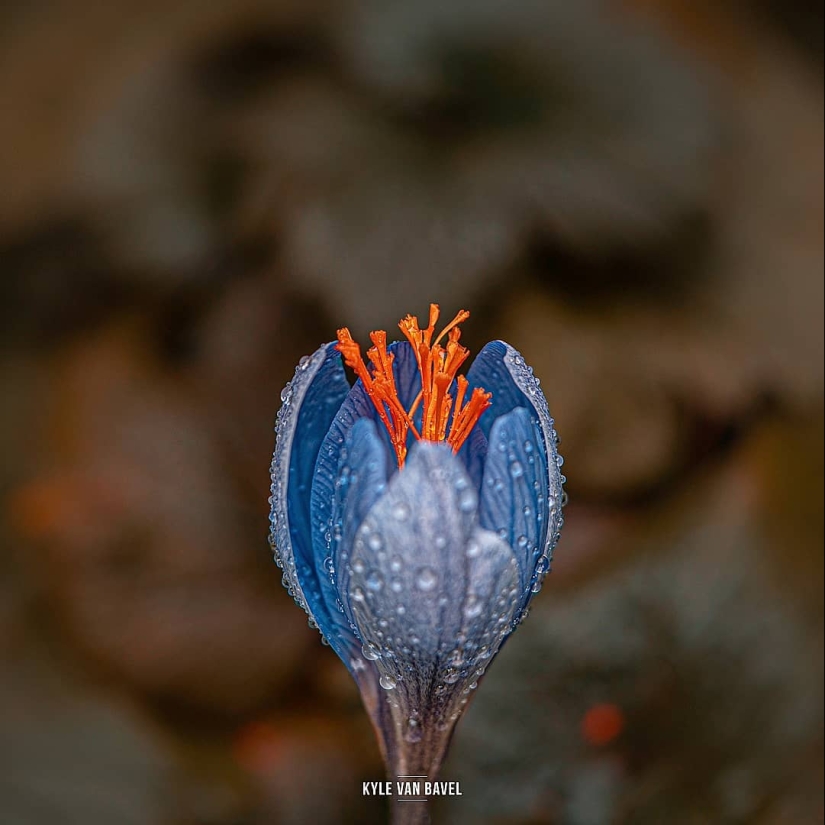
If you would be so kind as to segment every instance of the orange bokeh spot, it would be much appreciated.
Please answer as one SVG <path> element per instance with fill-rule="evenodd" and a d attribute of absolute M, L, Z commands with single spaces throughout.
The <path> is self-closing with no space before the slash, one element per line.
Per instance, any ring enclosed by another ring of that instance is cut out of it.
<path fill-rule="evenodd" d="M 585 740 L 592 745 L 603 746 L 612 742 L 621 734 L 625 726 L 625 720 L 624 715 L 619 707 L 611 703 L 593 705 L 584 715 L 581 725 L 582 734 Z"/>
<path fill-rule="evenodd" d="M 285 755 L 283 738 L 273 724 L 265 721 L 257 721 L 247 725 L 237 733 L 232 743 L 232 752 L 237 762 L 246 770 L 252 773 L 265 775 L 272 772 L 277 766 Z"/>

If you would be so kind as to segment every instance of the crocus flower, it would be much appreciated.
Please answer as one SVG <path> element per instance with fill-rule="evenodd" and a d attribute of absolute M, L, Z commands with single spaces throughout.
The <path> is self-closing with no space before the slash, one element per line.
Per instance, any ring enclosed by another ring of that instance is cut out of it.
<path fill-rule="evenodd" d="M 526 615 L 530 601 L 541 588 L 562 523 L 562 483 L 556 433 L 537 379 L 516 350 L 499 340 L 485 346 L 464 377 L 457 372 L 470 353 L 459 343 L 460 325 L 470 314 L 463 311 L 436 336 L 438 305 L 431 305 L 428 326 L 420 329 L 417 318 L 408 315 L 399 325 L 407 340 L 388 345 L 385 331 L 372 332 L 367 366 L 347 329 L 300 363 L 282 395 L 272 469 L 271 539 L 286 587 L 355 678 L 371 718 L 391 776 L 422 775 L 434 779 L 446 754 L 453 728 L 494 656 Z M 357 379 L 351 387 L 343 364 L 353 369 Z M 417 817 L 407 805 L 407 822 Z"/>

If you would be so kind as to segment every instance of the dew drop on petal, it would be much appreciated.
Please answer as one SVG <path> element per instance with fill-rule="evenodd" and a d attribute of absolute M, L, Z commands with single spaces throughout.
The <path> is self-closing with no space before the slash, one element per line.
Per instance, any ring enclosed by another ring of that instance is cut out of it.
<path fill-rule="evenodd" d="M 390 571 L 397 573 L 401 571 L 403 567 L 403 560 L 401 556 L 395 554 L 390 561 Z"/>
<path fill-rule="evenodd" d="M 362 646 L 362 654 L 365 659 L 369 661 L 375 661 L 380 658 L 380 653 L 378 649 L 373 643 L 368 643 Z"/>
<path fill-rule="evenodd" d="M 481 547 L 479 543 L 475 541 L 471 541 L 468 545 L 466 551 L 466 556 L 469 558 L 475 558 L 479 556 L 481 552 Z"/>
<path fill-rule="evenodd" d="M 368 538 L 367 543 L 370 549 L 377 551 L 381 549 L 383 545 L 383 540 L 380 534 L 376 533 L 372 533 Z"/>
<path fill-rule="evenodd" d="M 366 576 L 365 583 L 368 589 L 377 592 L 382 589 L 384 582 L 380 573 L 376 570 L 371 570 Z"/>
<path fill-rule="evenodd" d="M 426 592 L 433 590 L 438 582 L 438 577 L 435 571 L 430 567 L 422 567 L 418 572 L 415 582 L 419 590 Z"/>
<path fill-rule="evenodd" d="M 395 519 L 399 521 L 403 521 L 410 517 L 410 508 L 403 502 L 398 502 L 392 510 L 392 514 Z"/>
<path fill-rule="evenodd" d="M 510 473 L 513 478 L 519 478 L 523 476 L 524 470 L 522 464 L 518 461 L 513 461 L 510 466 Z"/>
<path fill-rule="evenodd" d="M 483 610 L 483 602 L 476 597 L 472 595 L 467 600 L 464 610 L 464 615 L 468 618 L 474 618 L 480 615 Z"/>
<path fill-rule="evenodd" d="M 387 674 L 383 674 L 379 679 L 379 683 L 382 688 L 386 690 L 391 690 L 395 688 L 397 683 L 395 679 L 391 676 Z"/>

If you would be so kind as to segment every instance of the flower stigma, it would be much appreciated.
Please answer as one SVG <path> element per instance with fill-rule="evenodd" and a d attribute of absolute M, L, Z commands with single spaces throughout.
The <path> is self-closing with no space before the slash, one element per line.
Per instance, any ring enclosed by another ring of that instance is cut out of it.
<path fill-rule="evenodd" d="M 460 344 L 460 324 L 469 318 L 470 312 L 462 310 L 433 338 L 440 311 L 438 304 L 430 304 L 428 326 L 421 330 L 417 316 L 408 315 L 399 322 L 399 327 L 412 347 L 421 379 L 421 388 L 408 411 L 399 399 L 393 372 L 394 354 L 387 351 L 387 333 L 382 330 L 370 332 L 372 346 L 366 353 L 372 368 L 368 368 L 361 355 L 360 347 L 346 327 L 337 330 L 337 348 L 345 363 L 361 381 L 390 437 L 399 468 L 403 467 L 407 452 L 407 440 L 410 433 L 418 440 L 447 443 L 457 453 L 486 409 L 490 407 L 492 394 L 479 387 L 475 387 L 465 403 L 469 382 L 457 372 L 469 355 L 469 350 Z M 420 429 L 413 421 L 419 406 L 421 410 Z M 455 382 L 455 397 L 450 393 Z"/>

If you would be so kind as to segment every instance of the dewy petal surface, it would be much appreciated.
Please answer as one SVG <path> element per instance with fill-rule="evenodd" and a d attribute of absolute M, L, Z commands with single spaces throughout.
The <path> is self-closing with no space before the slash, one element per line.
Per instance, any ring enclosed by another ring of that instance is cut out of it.
<path fill-rule="evenodd" d="M 298 366 L 293 379 L 282 392 L 282 405 L 276 425 L 277 439 L 271 470 L 271 494 L 270 537 L 278 563 L 283 568 L 285 584 L 295 599 L 314 621 L 335 651 L 345 660 L 352 643 L 337 632 L 338 619 L 329 612 L 322 590 L 323 583 L 314 562 L 310 529 L 310 493 L 318 451 L 334 417 L 350 390 L 339 355 L 331 343 L 321 347 Z"/>
<path fill-rule="evenodd" d="M 316 565 L 325 571 L 329 587 L 325 589 L 328 607 L 339 614 L 344 613 L 348 622 L 352 620 L 346 601 L 339 598 L 337 584 L 348 576 L 348 561 L 357 531 L 369 511 L 383 492 L 387 483 L 387 449 L 377 430 L 375 422 L 367 417 L 356 421 L 347 434 L 344 445 L 337 453 L 339 462 L 334 475 L 321 469 L 322 455 L 318 460 L 319 467 L 313 487 L 311 505 L 314 549 Z"/>
<path fill-rule="evenodd" d="M 513 548 L 520 571 L 521 602 L 526 604 L 533 584 L 533 576 L 543 544 L 548 477 L 546 456 L 534 418 L 525 407 L 518 407 L 494 421 L 490 433 L 490 438 L 481 491 L 479 518 L 481 526 L 496 533 Z"/>
<path fill-rule="evenodd" d="M 462 706 L 508 631 L 517 608 L 519 573 L 511 548 L 495 535 L 477 526 L 478 496 L 462 464 L 447 445 L 422 442 L 412 447 L 404 469 L 394 476 L 356 534 L 347 577 L 339 583 L 341 599 L 347 600 L 364 645 L 364 656 L 375 663 L 393 727 L 398 750 L 414 749 L 425 730 L 430 738 L 420 747 L 438 750 L 438 730 L 447 737 Z"/>
<path fill-rule="evenodd" d="M 476 358 L 466 376 L 471 386 L 483 386 L 492 393 L 492 406 L 480 420 L 479 425 L 489 439 L 494 422 L 517 407 L 524 407 L 530 412 L 539 442 L 546 456 L 547 478 L 547 499 L 542 505 L 547 515 L 546 522 L 542 527 L 540 542 L 541 552 L 536 563 L 541 567 L 548 566 L 539 574 L 538 587 L 552 560 L 552 552 L 558 540 L 562 525 L 563 477 L 560 472 L 561 460 L 557 447 L 558 439 L 545 397 L 535 376 L 518 351 L 502 341 L 493 341 L 485 346 Z"/>

